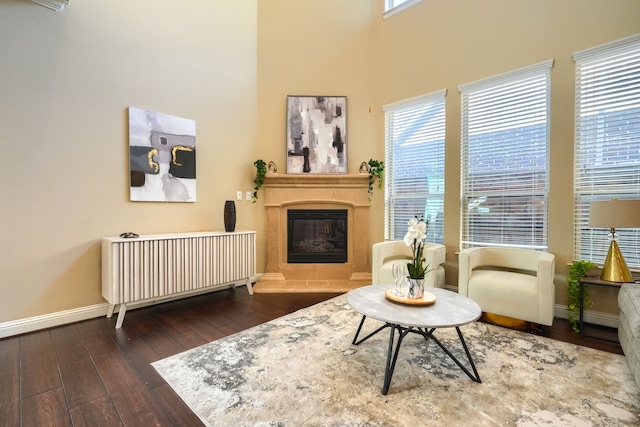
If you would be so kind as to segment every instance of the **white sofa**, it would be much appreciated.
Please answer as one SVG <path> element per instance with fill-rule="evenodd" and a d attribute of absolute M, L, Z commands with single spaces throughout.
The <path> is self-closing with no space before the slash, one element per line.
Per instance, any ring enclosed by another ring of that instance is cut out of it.
<path fill-rule="evenodd" d="M 550 253 L 519 249 L 482 247 L 462 250 L 459 254 L 459 275 L 458 292 L 474 300 L 484 312 L 500 315 L 544 325 L 551 326 L 554 318 L 555 300 L 554 276 L 555 272 L 555 257 Z"/>
<path fill-rule="evenodd" d="M 407 246 L 403 241 L 386 241 L 377 243 L 372 246 L 372 284 L 393 284 L 394 280 L 392 272 L 392 265 L 397 263 L 405 265 L 411 261 L 412 255 L 411 248 Z M 439 244 L 425 242 L 423 253 L 426 263 L 431 271 L 425 275 L 425 287 L 444 287 L 445 281 L 445 273 L 443 265 L 446 257 L 446 246 Z"/>

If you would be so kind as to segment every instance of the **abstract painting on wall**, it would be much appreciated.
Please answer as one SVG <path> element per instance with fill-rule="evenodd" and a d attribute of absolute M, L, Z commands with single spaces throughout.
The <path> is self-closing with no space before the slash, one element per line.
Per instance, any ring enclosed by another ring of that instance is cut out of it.
<path fill-rule="evenodd" d="M 287 96 L 287 174 L 347 174 L 347 147 L 346 96 Z"/>
<path fill-rule="evenodd" d="M 139 201 L 196 202 L 196 128 L 195 121 L 137 108 L 129 107 L 129 125 L 130 201 Z"/>

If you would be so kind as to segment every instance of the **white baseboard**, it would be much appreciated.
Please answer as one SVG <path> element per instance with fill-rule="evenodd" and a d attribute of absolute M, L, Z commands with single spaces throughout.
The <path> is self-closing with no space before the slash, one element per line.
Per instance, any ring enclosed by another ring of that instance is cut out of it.
<path fill-rule="evenodd" d="M 584 322 L 592 324 L 615 328 L 617 329 L 619 325 L 619 315 L 588 310 L 584 312 Z M 554 313 L 555 317 L 566 319 L 568 318 L 568 310 L 566 305 L 560 305 L 556 304 Z"/>
<path fill-rule="evenodd" d="M 0 339 L 44 329 L 91 319 L 99 317 L 106 316 L 109 306 L 108 302 L 89 306 L 81 307 L 12 321 L 0 323 Z M 143 302 L 127 305 L 127 309 L 133 309 L 184 298 L 235 286 L 232 284 L 225 284 L 225 285 L 194 291 L 159 299 L 143 301 Z M 237 284 L 236 287 L 246 286 L 243 284 Z M 115 326 L 115 317 L 113 320 Z"/>
<path fill-rule="evenodd" d="M 613 328 L 618 328 L 619 322 L 619 316 L 617 315 L 588 310 L 584 312 L 584 322 Z M 556 304 L 554 312 L 555 317 L 566 319 L 568 318 L 568 313 L 567 306 Z M 457 292 L 457 286 L 445 285 L 445 289 L 449 290 L 453 292 Z"/>
<path fill-rule="evenodd" d="M 0 323 L 0 339 L 12 336 L 81 321 L 92 319 L 97 317 L 106 316 L 109 305 L 108 303 L 103 303 L 32 317 L 8 322 Z M 619 316 L 612 314 L 587 310 L 584 315 L 585 322 L 614 328 L 618 328 L 619 322 Z M 201 290 L 174 298 L 166 298 L 160 301 L 156 300 L 130 306 L 131 310 L 132 309 L 191 296 L 212 291 L 212 289 L 207 290 Z M 566 319 L 568 316 L 567 311 L 567 307 L 563 305 L 556 305 L 554 316 Z M 444 285 L 446 289 L 457 292 L 457 287 Z"/>
<path fill-rule="evenodd" d="M 7 337 L 26 333 L 53 327 L 103 316 L 106 316 L 109 304 L 104 303 L 47 314 L 8 322 L 0 323 L 0 339 Z"/>

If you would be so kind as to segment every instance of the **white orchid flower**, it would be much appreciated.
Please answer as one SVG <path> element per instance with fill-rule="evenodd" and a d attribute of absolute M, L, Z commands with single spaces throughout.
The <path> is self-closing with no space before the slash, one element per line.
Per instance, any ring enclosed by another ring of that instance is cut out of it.
<path fill-rule="evenodd" d="M 408 228 L 403 240 L 406 245 L 411 248 L 413 254 L 411 262 L 407 264 L 410 277 L 414 279 L 422 279 L 426 273 L 423 264 L 423 252 L 424 240 L 426 239 L 427 227 L 427 222 L 423 219 L 422 215 L 410 219 L 408 222 Z"/>
<path fill-rule="evenodd" d="M 411 219 L 408 223 L 409 225 L 407 233 L 404 237 L 404 241 L 407 246 L 411 246 L 413 244 L 417 242 L 422 242 L 426 238 L 427 226 L 424 221 L 418 221 L 415 219 Z"/>
<path fill-rule="evenodd" d="M 412 234 L 409 232 L 407 232 L 403 239 L 406 246 L 410 246 L 412 245 L 414 240 Z"/>

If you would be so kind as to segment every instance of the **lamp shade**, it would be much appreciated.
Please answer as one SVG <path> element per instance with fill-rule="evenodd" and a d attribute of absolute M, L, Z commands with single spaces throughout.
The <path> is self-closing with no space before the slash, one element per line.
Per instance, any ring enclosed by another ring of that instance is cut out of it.
<path fill-rule="evenodd" d="M 640 227 L 640 200 L 622 200 L 615 199 L 611 200 L 595 201 L 590 203 L 589 218 L 589 227 L 596 228 L 636 228 Z"/>

